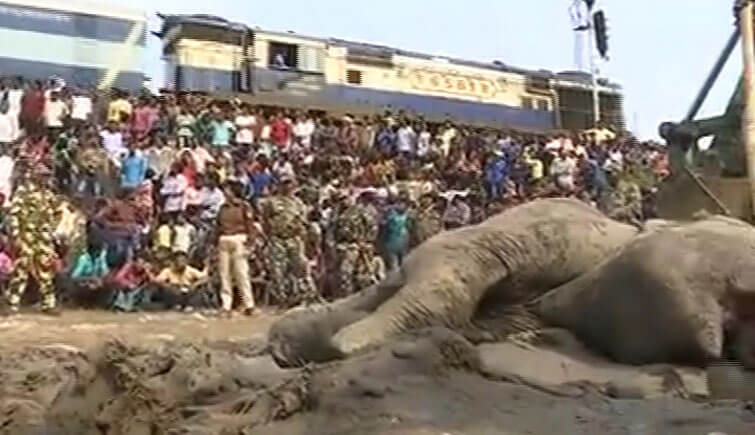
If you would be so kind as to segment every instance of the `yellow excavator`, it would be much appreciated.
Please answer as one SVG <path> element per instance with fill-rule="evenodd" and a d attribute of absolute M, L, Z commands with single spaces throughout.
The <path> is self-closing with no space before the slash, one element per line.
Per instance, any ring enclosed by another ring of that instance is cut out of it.
<path fill-rule="evenodd" d="M 755 192 L 755 33 L 753 21 L 755 5 L 753 0 L 736 0 L 734 9 L 737 20 L 735 29 L 684 119 L 680 122 L 665 122 L 659 128 L 661 136 L 666 140 L 673 174 L 660 188 L 657 197 L 660 217 L 670 219 L 689 219 L 701 211 L 731 216 L 754 222 Z M 740 41 L 742 46 L 744 71 L 725 112 L 719 116 L 703 119 L 695 119 L 715 82 Z M 700 152 L 697 145 L 699 140 L 712 135 L 712 145 L 706 152 Z"/>

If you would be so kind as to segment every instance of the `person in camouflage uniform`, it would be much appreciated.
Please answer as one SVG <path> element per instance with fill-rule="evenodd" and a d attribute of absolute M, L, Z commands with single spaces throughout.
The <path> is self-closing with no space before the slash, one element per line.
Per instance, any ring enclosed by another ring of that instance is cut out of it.
<path fill-rule="evenodd" d="M 610 210 L 609 217 L 624 222 L 632 224 L 639 225 L 642 218 L 642 195 L 639 186 L 632 180 L 623 178 L 618 181 L 613 197 L 614 205 Z"/>
<path fill-rule="evenodd" d="M 31 276 L 37 283 L 41 299 L 43 313 L 56 314 L 56 299 L 53 280 L 55 275 L 56 253 L 54 241 L 54 233 L 56 224 L 57 200 L 50 188 L 50 170 L 45 168 L 34 168 L 34 174 L 27 177 L 15 192 L 9 208 L 9 227 L 16 250 L 15 266 L 7 288 L 6 297 L 11 313 L 17 312 Z"/>
<path fill-rule="evenodd" d="M 420 199 L 418 206 L 413 208 L 411 219 L 416 224 L 412 226 L 411 239 L 411 246 L 415 247 L 423 243 L 435 235 L 443 231 L 443 225 L 441 213 L 439 211 L 436 202 L 436 197 L 432 194 L 425 194 Z"/>
<path fill-rule="evenodd" d="M 356 203 L 345 207 L 336 217 L 335 223 L 338 260 L 338 288 L 335 297 L 346 297 L 379 281 L 384 274 L 384 267 L 381 267 L 382 260 L 376 261 L 374 246 L 378 233 L 377 212 L 371 204 L 371 191 L 366 191 L 359 196 Z"/>
<path fill-rule="evenodd" d="M 264 200 L 260 204 L 266 234 L 268 238 L 265 251 L 265 256 L 267 263 L 266 268 L 268 272 L 268 287 L 274 299 L 288 305 L 295 305 L 304 301 L 309 301 L 319 298 L 310 271 L 306 251 L 306 242 L 309 225 L 307 219 L 307 209 L 305 205 L 294 193 L 295 182 L 293 178 L 288 177 L 281 180 L 281 190 L 279 194 Z"/>

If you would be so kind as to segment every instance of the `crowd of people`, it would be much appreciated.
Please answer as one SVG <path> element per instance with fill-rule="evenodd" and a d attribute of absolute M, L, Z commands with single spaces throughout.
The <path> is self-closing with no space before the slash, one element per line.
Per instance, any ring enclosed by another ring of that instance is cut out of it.
<path fill-rule="evenodd" d="M 390 110 L 371 116 L 334 115 L 320 111 L 253 106 L 236 100 L 222 101 L 199 95 L 132 94 L 114 90 L 106 97 L 68 87 L 60 80 L 29 83 L 13 79 L 0 84 L 0 203 L 2 207 L 0 269 L 9 312 L 17 312 L 22 302 L 38 294 L 43 312 L 57 314 L 61 304 L 118 310 L 216 310 L 227 317 L 238 311 L 253 316 L 258 305 L 285 307 L 348 296 L 375 283 L 400 266 L 411 249 L 439 232 L 478 223 L 495 213 L 536 198 L 562 196 L 579 198 L 619 219 L 634 223 L 653 216 L 653 186 L 669 173 L 665 149 L 604 126 L 576 133 L 527 134 L 504 128 L 489 128 L 425 121 L 420 115 Z"/>

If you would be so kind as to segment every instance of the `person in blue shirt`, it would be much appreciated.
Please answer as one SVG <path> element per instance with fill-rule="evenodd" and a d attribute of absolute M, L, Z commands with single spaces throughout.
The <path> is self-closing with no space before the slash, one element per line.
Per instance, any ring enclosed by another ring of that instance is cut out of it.
<path fill-rule="evenodd" d="M 212 145 L 216 147 L 228 147 L 232 138 L 235 133 L 235 125 L 230 121 L 223 118 L 221 114 L 218 114 L 209 125 L 212 133 Z"/>
<path fill-rule="evenodd" d="M 502 185 L 508 176 L 508 166 L 504 154 L 501 152 L 495 152 L 489 159 L 485 169 L 485 185 L 490 200 L 498 200 L 501 196 Z"/>
<path fill-rule="evenodd" d="M 148 161 L 142 154 L 137 152 L 134 148 L 130 148 L 128 155 L 123 160 L 121 168 L 121 186 L 124 188 L 134 189 L 140 186 L 145 180 L 148 167 Z"/>
<path fill-rule="evenodd" d="M 407 254 L 409 249 L 410 229 L 409 217 L 406 203 L 404 199 L 398 198 L 389 208 L 385 216 L 382 227 L 382 239 L 386 268 L 392 271 L 398 269 L 403 263 L 404 259 Z"/>
<path fill-rule="evenodd" d="M 96 238 L 92 238 L 88 243 L 87 248 L 77 256 L 66 276 L 58 277 L 57 286 L 61 294 L 63 302 L 72 302 L 79 306 L 98 307 L 106 298 L 103 280 L 109 272 L 108 259 L 108 252 L 104 244 Z"/>
<path fill-rule="evenodd" d="M 255 200 L 262 196 L 275 181 L 273 176 L 269 168 L 269 159 L 265 154 L 260 154 L 258 157 L 254 168 L 249 175 L 251 187 L 252 199 Z"/>
<path fill-rule="evenodd" d="M 396 150 L 398 138 L 398 135 L 395 128 L 390 126 L 386 123 L 385 123 L 377 135 L 375 141 L 375 143 L 379 151 L 386 155 L 392 155 Z"/>

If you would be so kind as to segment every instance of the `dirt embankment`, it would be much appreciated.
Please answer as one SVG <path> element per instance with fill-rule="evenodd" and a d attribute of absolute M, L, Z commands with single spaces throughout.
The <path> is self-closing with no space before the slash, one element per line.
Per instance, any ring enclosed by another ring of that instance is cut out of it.
<path fill-rule="evenodd" d="M 280 369 L 268 354 L 264 339 L 236 340 L 166 340 L 112 339 L 86 350 L 66 344 L 24 345 L 0 351 L 0 434 L 93 434 L 124 435 L 159 434 L 417 434 L 680 434 L 699 435 L 718 431 L 731 435 L 754 433 L 755 415 L 741 402 L 695 402 L 694 384 L 670 368 L 663 370 L 628 369 L 592 360 L 569 340 L 556 333 L 530 347 L 508 343 L 477 347 L 445 328 L 421 331 L 363 355 L 343 361 L 291 370 Z M 643 390 L 609 388 L 616 378 L 630 384 L 653 385 L 655 395 Z M 553 364 L 562 368 L 562 375 L 539 376 L 538 369 L 553 372 Z M 678 382 L 645 382 L 671 377 Z M 599 364 L 599 374 L 590 370 Z M 652 399 L 634 400 L 649 395 Z"/>

